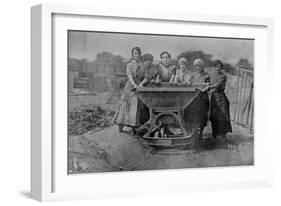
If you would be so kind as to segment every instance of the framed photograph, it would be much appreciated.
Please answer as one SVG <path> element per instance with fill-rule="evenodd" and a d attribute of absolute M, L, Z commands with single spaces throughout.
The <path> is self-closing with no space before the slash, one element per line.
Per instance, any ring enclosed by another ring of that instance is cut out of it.
<path fill-rule="evenodd" d="M 33 198 L 42 201 L 77 199 L 128 195 L 166 193 L 272 186 L 273 172 L 272 164 L 273 152 L 273 136 L 270 132 L 270 123 L 267 111 L 271 103 L 266 96 L 270 94 L 271 83 L 270 76 L 272 69 L 273 21 L 267 18 L 222 16 L 218 15 L 201 15 L 171 12 L 168 17 L 165 12 L 132 11 L 124 10 L 115 11 L 105 8 L 96 8 L 47 4 L 42 4 L 31 8 L 32 87 L 31 192 Z"/>

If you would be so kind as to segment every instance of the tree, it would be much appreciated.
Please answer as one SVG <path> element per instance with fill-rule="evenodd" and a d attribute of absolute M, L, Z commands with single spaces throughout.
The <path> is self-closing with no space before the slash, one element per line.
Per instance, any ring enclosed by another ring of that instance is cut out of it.
<path fill-rule="evenodd" d="M 74 58 L 69 58 L 68 61 L 68 69 L 72 71 L 78 71 L 79 69 L 79 60 L 78 60 Z"/>
<path fill-rule="evenodd" d="M 205 54 L 203 51 L 199 50 L 197 51 L 188 51 L 181 53 L 178 57 L 178 58 L 185 57 L 187 59 L 189 67 L 193 65 L 193 61 L 198 58 L 202 59 L 204 61 L 205 65 L 205 66 L 209 66 L 212 65 L 212 59 L 211 61 L 212 55 L 208 54 Z"/>
<path fill-rule="evenodd" d="M 253 70 L 253 66 L 250 64 L 248 59 L 246 58 L 240 58 L 237 64 L 238 67 L 240 67 L 248 69 Z"/>
<path fill-rule="evenodd" d="M 105 63 L 120 64 L 124 64 L 124 60 L 122 56 L 118 55 L 115 55 L 111 53 L 107 52 L 101 52 L 96 55 L 96 58 L 95 63 Z"/>
<path fill-rule="evenodd" d="M 206 67 L 211 66 L 213 66 L 214 62 L 212 59 L 212 55 L 204 53 L 203 51 L 200 50 L 196 51 L 188 51 L 181 53 L 177 58 L 184 57 L 187 59 L 188 63 L 188 65 L 192 67 L 193 65 L 194 60 L 198 58 L 202 59 L 204 62 Z M 224 70 L 228 73 L 232 75 L 237 75 L 237 71 L 235 68 L 235 67 L 228 63 L 224 62 L 223 61 L 224 66 Z M 243 59 L 242 61 L 244 61 Z"/>
<path fill-rule="evenodd" d="M 230 64 L 228 63 L 224 63 L 224 71 L 225 71 L 230 74 L 233 75 L 237 75 L 238 73 L 236 68 Z"/>

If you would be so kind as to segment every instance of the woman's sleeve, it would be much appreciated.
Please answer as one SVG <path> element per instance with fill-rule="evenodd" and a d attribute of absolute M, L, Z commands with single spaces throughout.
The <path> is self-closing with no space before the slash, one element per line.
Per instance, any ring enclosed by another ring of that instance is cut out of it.
<path fill-rule="evenodd" d="M 136 84 L 133 77 L 132 72 L 132 66 L 130 63 L 126 65 L 126 73 L 130 82 L 135 86 Z"/>
<path fill-rule="evenodd" d="M 152 69 L 150 78 L 149 79 L 149 80 L 154 79 L 158 78 L 156 77 L 159 76 L 159 71 L 157 67 L 153 67 L 150 69 Z"/>
<path fill-rule="evenodd" d="M 152 74 L 150 74 L 150 72 L 146 70 L 144 72 L 144 79 L 151 80 L 152 78 Z"/>
<path fill-rule="evenodd" d="M 210 75 L 206 75 L 206 78 L 204 79 L 204 83 L 210 83 Z"/>
<path fill-rule="evenodd" d="M 187 74 L 187 77 L 185 81 L 185 83 L 192 84 L 194 80 L 194 75 L 193 74 L 189 74 L 188 76 Z"/>
<path fill-rule="evenodd" d="M 156 68 L 157 71 L 156 78 L 157 79 L 160 81 L 162 81 L 161 74 L 161 67 L 159 63 Z"/>
<path fill-rule="evenodd" d="M 160 77 L 159 67 L 154 67 L 154 78 L 157 78 L 158 75 Z"/>
<path fill-rule="evenodd" d="M 172 75 L 176 75 L 176 70 L 177 72 L 176 67 L 175 65 L 172 69 L 171 73 Z"/>
<path fill-rule="evenodd" d="M 179 71 L 177 71 L 174 77 L 174 83 L 178 83 L 179 76 L 177 75 L 179 75 L 178 72 Z"/>
<path fill-rule="evenodd" d="M 170 83 L 174 83 L 175 79 L 175 74 L 172 74 L 169 81 Z"/>
<path fill-rule="evenodd" d="M 214 84 L 214 89 L 216 90 L 220 90 L 225 88 L 225 86 L 227 79 L 226 75 L 223 75 L 218 81 L 218 82 Z"/>
<path fill-rule="evenodd" d="M 129 62 L 126 66 L 126 74 L 127 76 L 132 75 L 132 66 Z"/>

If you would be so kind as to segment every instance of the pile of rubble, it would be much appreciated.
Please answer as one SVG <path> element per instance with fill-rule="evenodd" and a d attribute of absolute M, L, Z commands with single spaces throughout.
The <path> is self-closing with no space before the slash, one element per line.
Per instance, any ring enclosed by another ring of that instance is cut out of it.
<path fill-rule="evenodd" d="M 91 131 L 95 131 L 108 127 L 112 125 L 111 121 L 114 114 L 114 112 L 110 110 L 105 109 L 99 106 L 92 104 L 88 104 L 86 105 L 82 105 L 78 107 L 74 108 L 70 111 L 69 112 L 69 134 L 72 135 L 80 135 L 87 132 Z"/>

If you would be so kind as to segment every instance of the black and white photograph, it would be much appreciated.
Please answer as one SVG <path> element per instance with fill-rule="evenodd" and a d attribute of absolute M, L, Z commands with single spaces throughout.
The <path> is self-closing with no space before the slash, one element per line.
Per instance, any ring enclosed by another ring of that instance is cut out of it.
<path fill-rule="evenodd" d="M 107 32 L 99 31 L 68 30 L 68 55 L 67 59 L 68 71 L 68 132 L 68 174 L 176 169 L 218 167 L 254 165 L 254 53 L 255 39 L 161 34 Z"/>

